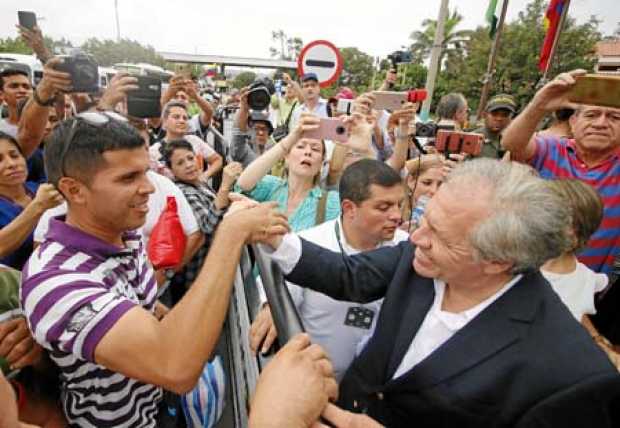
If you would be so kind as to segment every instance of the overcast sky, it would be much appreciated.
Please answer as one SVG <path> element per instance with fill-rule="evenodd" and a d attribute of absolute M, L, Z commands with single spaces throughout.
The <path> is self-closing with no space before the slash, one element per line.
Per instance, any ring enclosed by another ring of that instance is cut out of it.
<path fill-rule="evenodd" d="M 281 29 L 291 36 L 301 37 L 306 42 L 318 39 L 327 39 L 341 47 L 353 46 L 373 56 L 384 56 L 406 44 L 410 33 L 421 28 L 421 22 L 427 18 L 437 19 L 440 0 L 396 0 L 373 2 L 326 0 L 297 1 L 271 0 L 246 1 L 238 0 L 203 1 L 197 0 L 118 0 L 121 36 L 151 45 L 160 51 L 241 56 L 268 58 L 272 30 Z M 0 37 L 15 36 L 16 10 L 33 10 L 42 18 L 40 25 L 46 34 L 54 38 L 66 37 L 78 45 L 89 37 L 115 38 L 114 0 L 0 0 Z M 596 14 L 602 20 L 601 29 L 605 35 L 612 33 L 620 19 L 618 0 L 572 0 L 570 14 L 581 22 Z M 484 14 L 489 0 L 450 0 L 451 7 L 456 6 L 465 19 L 461 28 L 473 28 L 484 23 Z M 509 0 L 508 20 L 514 20 L 530 0 Z"/>

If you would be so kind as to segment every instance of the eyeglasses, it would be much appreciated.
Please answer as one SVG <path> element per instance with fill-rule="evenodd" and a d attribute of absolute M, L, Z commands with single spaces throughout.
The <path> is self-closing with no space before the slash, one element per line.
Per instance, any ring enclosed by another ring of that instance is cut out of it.
<path fill-rule="evenodd" d="M 84 112 L 77 115 L 72 118 L 73 122 L 67 137 L 64 141 L 60 159 L 60 164 L 62 175 L 66 177 L 65 166 L 65 158 L 77 131 L 77 124 L 81 121 L 98 128 L 102 127 L 113 120 L 124 123 L 128 122 L 127 118 L 119 114 L 112 111 L 99 112 L 95 112 L 87 111 L 89 112 Z"/>

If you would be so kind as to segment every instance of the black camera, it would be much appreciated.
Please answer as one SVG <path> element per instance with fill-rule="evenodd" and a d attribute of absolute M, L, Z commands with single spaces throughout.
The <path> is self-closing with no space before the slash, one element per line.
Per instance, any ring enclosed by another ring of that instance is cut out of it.
<path fill-rule="evenodd" d="M 275 87 L 271 79 L 265 77 L 256 80 L 249 86 L 249 90 L 247 98 L 249 107 L 253 110 L 263 110 L 267 109 L 271 101 L 271 97 L 275 92 Z"/>
<path fill-rule="evenodd" d="M 416 129 L 415 136 L 422 138 L 434 138 L 437 132 L 437 124 L 433 122 L 425 122 L 427 123 L 418 122 L 416 125 Z"/>
<path fill-rule="evenodd" d="M 404 63 L 408 63 L 412 62 L 412 56 L 411 52 L 405 51 L 396 51 L 388 55 L 388 58 L 391 62 L 394 68 L 396 68 L 397 64 Z"/>
<path fill-rule="evenodd" d="M 138 89 L 127 92 L 127 111 L 130 116 L 141 118 L 152 118 L 161 116 L 161 106 L 160 102 L 161 96 L 161 88 L 162 84 L 160 78 L 156 77 L 142 76 L 136 76 Z"/>
<path fill-rule="evenodd" d="M 455 126 L 451 124 L 438 124 L 432 121 L 423 123 L 421 122 L 416 123 L 416 131 L 415 136 L 422 138 L 434 138 L 439 130 L 455 131 Z"/>
<path fill-rule="evenodd" d="M 76 55 L 60 56 L 63 60 L 62 64 L 57 65 L 56 69 L 63 72 L 70 74 L 73 88 L 71 92 L 95 93 L 99 91 L 99 78 L 98 65 L 92 56 L 82 53 Z"/>

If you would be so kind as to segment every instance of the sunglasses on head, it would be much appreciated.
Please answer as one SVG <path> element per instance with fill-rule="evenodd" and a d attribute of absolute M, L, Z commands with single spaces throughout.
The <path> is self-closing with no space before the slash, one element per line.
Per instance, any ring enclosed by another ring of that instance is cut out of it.
<path fill-rule="evenodd" d="M 66 176 L 64 162 L 65 164 L 65 158 L 77 131 L 77 125 L 79 122 L 83 122 L 91 126 L 99 128 L 104 126 L 111 121 L 115 121 L 124 123 L 128 122 L 127 118 L 115 112 L 111 111 L 98 112 L 92 111 L 87 111 L 74 116 L 70 119 L 73 121 L 69 132 L 66 139 L 64 141 L 61 153 L 60 160 L 61 171 L 63 176 Z"/>

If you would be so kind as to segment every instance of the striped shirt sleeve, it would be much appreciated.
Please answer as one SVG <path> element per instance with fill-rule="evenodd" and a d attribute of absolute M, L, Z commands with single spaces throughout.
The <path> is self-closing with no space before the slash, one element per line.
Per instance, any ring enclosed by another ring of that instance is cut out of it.
<path fill-rule="evenodd" d="M 31 330 L 38 344 L 49 350 L 60 350 L 74 355 L 89 362 L 94 362 L 94 350 L 103 337 L 126 312 L 136 306 L 132 301 L 112 292 L 103 284 L 92 281 L 92 274 L 69 271 L 55 270 L 42 272 L 26 279 L 22 286 L 21 302 Z"/>

